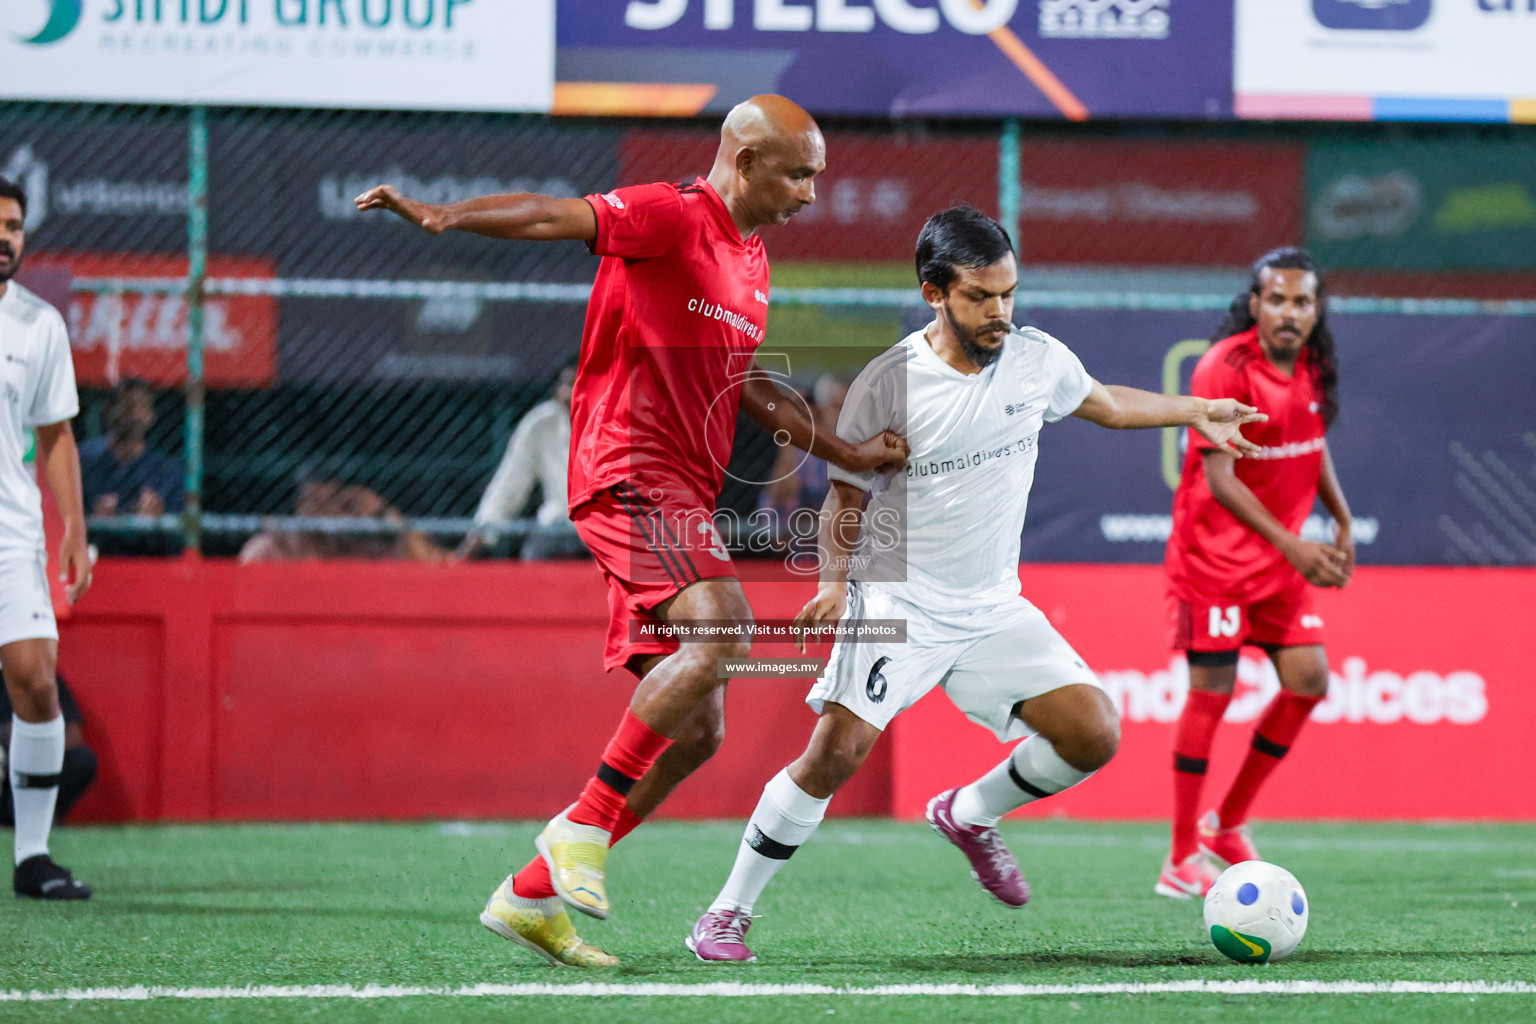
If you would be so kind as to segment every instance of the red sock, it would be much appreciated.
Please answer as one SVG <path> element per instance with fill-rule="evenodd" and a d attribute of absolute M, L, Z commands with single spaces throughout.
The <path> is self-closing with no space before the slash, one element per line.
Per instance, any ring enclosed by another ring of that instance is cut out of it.
<path fill-rule="evenodd" d="M 1321 697 L 1303 696 L 1282 689 L 1262 716 L 1255 730 L 1252 746 L 1231 788 L 1220 806 L 1219 815 L 1222 828 L 1231 828 L 1243 824 L 1247 819 L 1252 802 L 1265 781 L 1289 749 Z"/>
<path fill-rule="evenodd" d="M 572 823 L 598 826 L 612 833 L 617 826 L 625 809 L 625 798 L 631 788 L 651 767 L 673 741 L 651 729 L 627 708 L 620 725 L 604 752 L 597 773 L 589 780 L 576 804 L 566 814 Z"/>
<path fill-rule="evenodd" d="M 1191 689 L 1177 723 L 1174 741 L 1174 803 L 1171 857 L 1176 865 L 1198 850 L 1197 823 L 1202 788 L 1208 765 L 1209 754 L 1216 731 L 1232 698 L 1231 694 L 1195 690 Z"/>
<path fill-rule="evenodd" d="M 542 856 L 535 856 L 525 867 L 515 874 L 513 881 L 513 894 L 530 899 L 541 899 L 556 896 L 548 867 Z M 610 848 L 642 823 L 642 819 L 626 806 L 621 812 L 620 819 L 611 835 Z"/>

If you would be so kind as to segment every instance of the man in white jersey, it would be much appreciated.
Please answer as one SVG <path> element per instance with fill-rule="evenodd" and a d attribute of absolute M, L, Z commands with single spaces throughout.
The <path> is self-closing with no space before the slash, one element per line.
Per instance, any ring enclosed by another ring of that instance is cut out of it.
<path fill-rule="evenodd" d="M 57 310 L 12 280 L 23 257 L 26 193 L 17 185 L 0 177 L 0 381 L 5 405 L 0 410 L 0 661 L 13 710 L 9 763 L 15 818 L 13 891 L 19 896 L 55 900 L 88 899 L 92 891 L 49 857 L 48 841 L 64 758 L 65 734 L 55 676 L 58 635 L 50 598 L 40 491 L 25 461 L 29 428 L 35 432 L 37 457 L 56 499 L 65 527 L 60 556 L 69 602 L 77 601 L 90 585 L 91 567 L 87 547 L 79 459 L 70 423 L 79 407 L 65 323 Z"/>
<path fill-rule="evenodd" d="M 906 639 L 895 643 L 837 641 L 826 669 L 806 700 L 820 716 L 806 752 L 768 783 L 746 829 L 731 875 L 720 895 L 695 925 L 686 942 L 700 960 L 746 962 L 755 958 L 744 942 L 754 904 L 775 873 L 819 825 L 831 796 L 863 762 L 887 723 L 937 685 L 970 719 L 991 729 L 1000 740 L 1024 738 L 1003 762 L 972 784 L 939 794 L 928 804 L 928 822 L 965 853 L 979 882 L 1001 902 L 1017 908 L 1029 901 L 1030 889 L 996 827 L 1004 813 L 1078 784 L 1108 762 L 1119 742 L 1119 718 L 1092 671 L 1019 590 L 1020 543 L 1041 425 L 1072 414 L 1110 428 L 1189 426 L 1235 456 L 1254 449 L 1239 433 L 1240 424 L 1265 417 L 1242 403 L 1164 395 L 1095 382 L 1067 346 L 1039 330 L 1011 326 L 1017 266 L 1010 239 L 999 224 L 967 205 L 932 216 L 918 238 L 916 261 L 924 298 L 935 311 L 934 321 L 870 362 L 851 387 L 838 426 L 839 435 L 860 437 L 891 428 L 908 438 L 912 452 L 904 474 L 853 474 L 835 469 L 821 515 L 821 587 L 796 620 L 811 629 L 836 621 L 905 620 Z"/>

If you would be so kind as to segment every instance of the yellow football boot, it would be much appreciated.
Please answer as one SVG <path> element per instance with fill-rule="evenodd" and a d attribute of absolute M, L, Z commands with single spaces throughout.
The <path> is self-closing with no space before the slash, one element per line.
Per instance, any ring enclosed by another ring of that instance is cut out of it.
<path fill-rule="evenodd" d="M 576 932 L 567 912 L 557 897 L 534 901 L 518 897 L 512 891 L 512 876 L 508 876 L 487 902 L 480 916 L 481 923 L 496 934 L 521 945 L 544 957 L 551 964 L 581 967 L 611 967 L 620 963 L 617 958 L 583 941 Z"/>
<path fill-rule="evenodd" d="M 610 911 L 605 886 L 605 868 L 611 835 L 608 831 L 595 826 L 571 823 L 563 811 L 548 823 L 535 840 L 536 846 L 550 870 L 553 886 L 560 897 L 571 907 L 598 919 L 605 919 Z"/>

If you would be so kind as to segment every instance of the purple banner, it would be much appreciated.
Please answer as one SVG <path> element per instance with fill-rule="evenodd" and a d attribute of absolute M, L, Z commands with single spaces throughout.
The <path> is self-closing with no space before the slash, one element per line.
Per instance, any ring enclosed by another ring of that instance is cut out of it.
<path fill-rule="evenodd" d="M 816 113 L 905 116 L 960 116 L 1222 118 L 1232 116 L 1233 6 L 1201 0 L 570 0 L 557 5 L 557 113 L 719 113 L 756 92 L 783 93 Z"/>

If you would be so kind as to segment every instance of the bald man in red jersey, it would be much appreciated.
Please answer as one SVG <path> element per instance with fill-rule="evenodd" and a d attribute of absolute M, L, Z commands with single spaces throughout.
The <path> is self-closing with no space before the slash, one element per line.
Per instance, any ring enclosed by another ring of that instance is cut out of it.
<path fill-rule="evenodd" d="M 482 197 L 446 206 L 414 202 L 386 184 L 357 197 L 358 209 L 386 209 L 434 234 L 456 229 L 503 239 L 582 240 L 602 259 L 589 303 L 573 396 L 569 496 L 572 520 L 609 582 L 610 625 L 603 663 L 628 668 L 641 679 L 633 698 L 579 799 L 551 821 L 535 840 L 539 855 L 495 890 L 480 918 L 483 925 L 556 963 L 604 967 L 618 960 L 578 938 L 565 907 L 602 919 L 610 912 L 604 876 L 608 851 L 717 749 L 723 735 L 724 680 L 717 678 L 716 660 L 747 655 L 753 614 L 711 517 L 732 446 L 738 408 L 771 433 L 854 473 L 896 466 L 906 457 L 906 443 L 889 432 L 855 445 L 816 429 L 807 412 L 765 375 L 752 373 L 753 353 L 764 338 L 769 290 L 768 260 L 757 228 L 786 222 L 815 199 L 814 180 L 825 167 L 825 141 L 811 116 L 784 97 L 764 95 L 742 102 L 726 117 L 710 174 L 682 184 L 642 184 L 574 200 L 527 194 Z M 677 645 L 654 627 L 694 619 L 734 627 L 719 639 Z"/>

